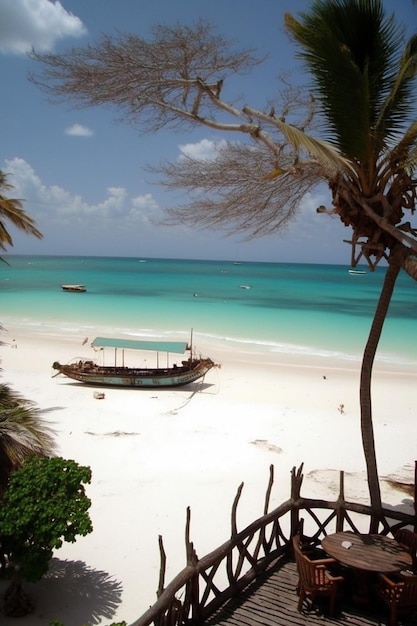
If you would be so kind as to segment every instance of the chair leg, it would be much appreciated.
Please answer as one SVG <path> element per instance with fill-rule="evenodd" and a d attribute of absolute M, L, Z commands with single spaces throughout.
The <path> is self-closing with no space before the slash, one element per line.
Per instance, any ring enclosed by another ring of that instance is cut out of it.
<path fill-rule="evenodd" d="M 296 586 L 296 592 L 298 596 L 300 592 L 300 580 L 299 578 Z"/>
<path fill-rule="evenodd" d="M 333 616 L 335 608 L 337 588 L 334 586 L 331 594 L 330 599 L 329 616 Z"/>
<path fill-rule="evenodd" d="M 297 608 L 300 613 L 301 611 L 305 596 L 305 590 L 303 585 L 301 583 L 300 585 L 299 592 L 299 597 L 298 606 Z"/>

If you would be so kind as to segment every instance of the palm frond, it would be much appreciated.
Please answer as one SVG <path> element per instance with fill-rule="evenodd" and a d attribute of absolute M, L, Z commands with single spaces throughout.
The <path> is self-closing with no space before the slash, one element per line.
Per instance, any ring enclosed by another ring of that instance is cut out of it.
<path fill-rule="evenodd" d="M 8 199 L 1 195 L 0 196 L 0 221 L 3 233 L 7 232 L 4 223 L 4 219 L 6 219 L 12 223 L 16 228 L 24 232 L 35 236 L 38 238 L 42 238 L 40 231 L 36 228 L 34 219 L 27 215 L 21 207 L 21 201 L 16 199 Z"/>
<path fill-rule="evenodd" d="M 417 149 L 417 121 L 414 121 L 408 128 L 400 139 L 387 153 L 383 161 L 383 166 L 391 174 L 395 172 L 398 167 L 402 168 L 410 174 L 416 169 L 415 158 L 415 153 Z"/>
<path fill-rule="evenodd" d="M 412 106 L 415 101 L 415 80 L 417 72 L 417 35 L 414 35 L 407 43 L 399 64 L 399 69 L 393 81 L 392 87 L 380 112 L 375 128 L 376 133 L 380 134 L 389 131 L 390 128 L 398 128 L 412 111 Z"/>
<path fill-rule="evenodd" d="M 306 64 L 312 78 L 313 89 L 322 105 L 331 132 L 330 139 L 336 142 L 342 152 L 361 162 L 375 158 L 385 146 L 385 139 L 398 130 L 399 121 L 413 109 L 402 90 L 397 87 L 397 98 L 391 97 L 391 107 L 384 114 L 385 126 L 379 125 L 382 110 L 393 93 L 393 89 L 401 63 L 398 50 L 402 50 L 403 32 L 392 17 L 386 17 L 381 1 L 317 0 L 308 14 L 301 13 L 299 22 L 287 15 L 286 27 L 302 49 L 298 55 Z M 413 56 L 414 44 L 411 42 L 408 54 L 410 61 Z M 404 75 L 409 75 L 410 66 Z M 403 81 L 403 90 L 407 81 Z"/>
<path fill-rule="evenodd" d="M 35 221 L 22 209 L 22 200 L 8 198 L 1 192 L 8 191 L 14 187 L 7 182 L 7 175 L 0 170 L 0 249 L 6 250 L 8 246 L 12 246 L 13 242 L 12 238 L 6 226 L 6 222 L 11 222 L 15 228 L 41 239 L 43 236 L 36 226 Z"/>
<path fill-rule="evenodd" d="M 0 493 L 5 488 L 10 472 L 21 466 L 26 458 L 31 455 L 46 456 L 54 455 L 56 447 L 52 429 L 42 420 L 39 409 L 33 402 L 25 399 L 7 385 L 1 383 L 0 388 Z"/>
<path fill-rule="evenodd" d="M 276 124 L 289 142 L 298 150 L 303 149 L 309 154 L 317 160 L 330 176 L 342 170 L 349 170 L 351 167 L 351 162 L 342 155 L 338 149 L 326 141 L 320 140 L 310 136 L 303 131 L 295 127 L 280 120 L 276 120 Z"/>

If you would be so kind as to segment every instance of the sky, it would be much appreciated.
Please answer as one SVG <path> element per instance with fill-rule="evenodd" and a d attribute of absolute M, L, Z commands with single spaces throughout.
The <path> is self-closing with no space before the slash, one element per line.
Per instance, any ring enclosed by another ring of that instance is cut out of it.
<path fill-rule="evenodd" d="M 0 166 L 14 188 L 8 196 L 22 199 L 24 209 L 35 221 L 43 236 L 42 241 L 10 228 L 14 244 L 9 253 L 36 255 L 114 256 L 245 260 L 252 261 L 350 264 L 350 247 L 342 240 L 350 238 L 350 233 L 337 218 L 316 214 L 316 206 L 330 204 L 330 197 L 325 187 L 305 197 L 300 206 L 297 218 L 285 232 L 248 241 L 239 236 L 229 236 L 227 231 L 192 229 L 181 226 L 165 227 L 154 223 L 164 215 L 164 209 L 176 204 L 176 198 L 153 181 L 145 166 L 180 158 L 185 153 L 209 155 L 226 135 L 213 130 L 199 128 L 189 133 L 178 134 L 167 130 L 145 135 L 133 126 L 117 122 L 117 111 L 105 108 L 76 109 L 71 103 L 51 104 L 44 93 L 27 79 L 30 72 L 35 73 L 41 68 L 26 54 L 31 50 L 62 53 L 74 47 L 93 45 L 102 34 L 130 33 L 147 36 L 155 24 L 194 24 L 200 17 L 209 20 L 224 37 L 236 40 L 239 47 L 250 47 L 269 57 L 248 76 L 239 79 L 239 89 L 245 103 L 261 107 L 279 91 L 278 75 L 290 71 L 296 78 L 301 71 L 295 60 L 295 49 L 283 28 L 284 12 L 295 14 L 310 8 L 310 0 L 99 0 L 0 0 L 0 67 L 2 76 Z M 417 8 L 411 0 L 385 0 L 386 9 L 410 27 L 417 25 Z"/>

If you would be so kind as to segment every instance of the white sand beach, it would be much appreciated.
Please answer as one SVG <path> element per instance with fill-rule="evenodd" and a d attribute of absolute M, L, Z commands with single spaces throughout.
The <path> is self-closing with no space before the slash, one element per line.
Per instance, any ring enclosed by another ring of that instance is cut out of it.
<path fill-rule="evenodd" d="M 70 626 L 125 620 L 129 625 L 155 602 L 159 571 L 158 534 L 163 537 L 167 560 L 167 582 L 185 566 L 184 532 L 187 506 L 191 506 L 191 537 L 200 558 L 225 541 L 230 536 L 230 510 L 240 482 L 245 484 L 238 511 L 238 522 L 241 529 L 262 514 L 271 463 L 276 468 L 270 509 L 289 497 L 291 468 L 304 462 L 303 495 L 333 498 L 337 495 L 339 469 L 346 472 L 346 498 L 368 502 L 359 421 L 359 364 L 304 357 L 290 359 L 278 354 L 240 354 L 229 346 L 197 345 L 201 352 L 223 366 L 209 372 L 195 394 L 187 388 L 172 390 L 105 389 L 105 399 L 94 399 L 94 389 L 58 376 L 53 378 L 52 362 L 93 355 L 89 343 L 83 344 L 84 337 L 49 337 L 21 335 L 10 329 L 0 353 L 3 381 L 37 403 L 56 434 L 60 455 L 92 467 L 92 483 L 87 489 L 92 502 L 93 533 L 57 551 L 49 575 L 38 584 L 24 586 L 38 605 L 34 614 L 19 620 L 22 625 L 46 626 L 53 617 Z M 412 483 L 417 449 L 415 376 L 399 368 L 381 367 L 376 362 L 373 387 L 373 409 L 379 473 L 383 476 L 400 474 Z M 412 508 L 410 498 L 382 481 L 384 502 Z M 16 619 L 2 619 L 4 625 L 16 624 Z"/>

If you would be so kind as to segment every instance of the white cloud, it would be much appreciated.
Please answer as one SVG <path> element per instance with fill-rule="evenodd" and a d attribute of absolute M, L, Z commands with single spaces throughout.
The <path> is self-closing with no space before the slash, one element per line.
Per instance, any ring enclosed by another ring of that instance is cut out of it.
<path fill-rule="evenodd" d="M 65 130 L 65 134 L 72 136 L 89 137 L 93 135 L 93 131 L 89 128 L 80 124 L 73 124 L 73 125 Z"/>
<path fill-rule="evenodd" d="M 132 205 L 130 213 L 132 218 L 136 221 L 139 220 L 144 223 L 151 223 L 154 217 L 158 218 L 161 214 L 160 209 L 153 197 L 151 193 L 146 193 L 146 194 L 138 196 L 132 199 Z"/>
<path fill-rule="evenodd" d="M 24 200 L 24 209 L 36 222 L 42 233 L 45 228 L 58 227 L 64 230 L 67 237 L 76 236 L 76 232 L 82 229 L 96 234 L 101 231 L 109 231 L 114 233 L 137 229 L 138 224 L 150 224 L 150 217 L 159 214 L 161 210 L 152 195 L 148 193 L 131 198 L 124 187 L 108 187 L 105 199 L 96 204 L 89 204 L 80 195 L 76 195 L 56 185 L 46 186 L 30 165 L 23 158 L 6 159 L 4 170 L 8 175 L 8 182 L 14 186 L 9 196 L 17 197 Z"/>
<path fill-rule="evenodd" d="M 0 52 L 7 53 L 23 54 L 33 48 L 41 52 L 49 51 L 53 49 L 56 42 L 66 37 L 79 37 L 87 33 L 87 29 L 79 18 L 64 9 L 60 1 L 40 0 L 0 0 Z"/>
<path fill-rule="evenodd" d="M 89 203 L 81 196 L 59 186 L 45 184 L 30 164 L 20 157 L 4 161 L 0 169 L 8 175 L 8 182 L 14 186 L 8 195 L 23 200 L 24 209 L 35 221 L 45 239 L 39 241 L 17 231 L 12 233 L 14 244 L 12 251 L 17 254 L 104 254 L 123 256 L 182 256 L 185 249 L 190 258 L 231 258 L 234 254 L 234 245 L 238 245 L 242 256 L 249 260 L 279 260 L 291 262 L 346 262 L 350 251 L 340 243 L 346 237 L 344 227 L 337 218 L 331 219 L 326 215 L 318 215 L 315 210 L 318 205 L 328 203 L 329 192 L 326 188 L 318 189 L 316 194 L 308 194 L 302 204 L 298 218 L 286 232 L 250 242 L 242 242 L 240 238 L 223 238 L 221 233 L 186 229 L 180 225 L 165 229 L 157 224 L 163 214 L 152 193 L 143 193 L 132 197 L 126 188 L 118 186 L 109 186 L 103 193 L 103 199 L 96 203 Z"/>
<path fill-rule="evenodd" d="M 215 159 L 220 148 L 226 146 L 226 140 L 215 141 L 207 139 L 204 139 L 196 143 L 191 143 L 179 145 L 179 149 L 181 153 L 181 156 L 185 156 L 200 160 L 211 160 Z"/>

